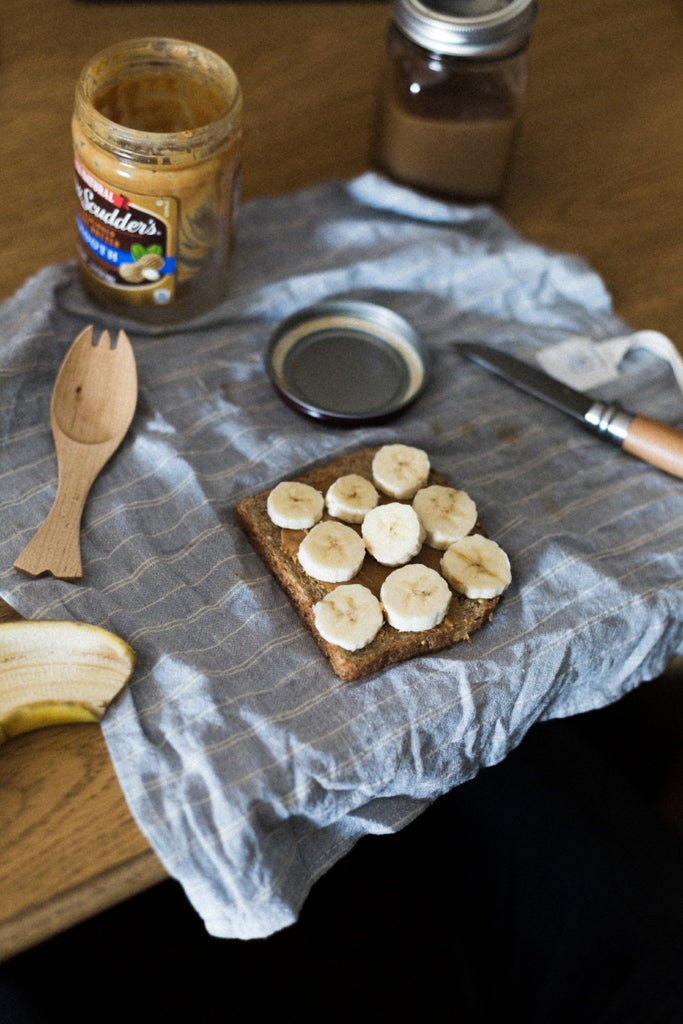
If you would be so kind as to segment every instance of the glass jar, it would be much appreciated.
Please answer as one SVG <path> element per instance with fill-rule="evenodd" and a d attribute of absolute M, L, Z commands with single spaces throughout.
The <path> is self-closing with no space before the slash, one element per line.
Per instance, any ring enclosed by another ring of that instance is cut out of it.
<path fill-rule="evenodd" d="M 175 39 L 151 38 L 128 41 L 102 51 L 86 65 L 77 84 L 72 129 L 74 147 L 79 269 L 86 289 L 105 309 L 145 322 L 164 324 L 186 319 L 213 307 L 226 294 L 241 155 L 241 91 L 234 71 L 222 58 L 201 46 Z"/>
<path fill-rule="evenodd" d="M 536 0 L 395 0 L 387 41 L 387 66 L 380 95 L 375 153 L 377 164 L 397 180 L 432 191 L 470 199 L 494 199 L 501 193 L 527 82 L 527 47 L 537 11 Z"/>

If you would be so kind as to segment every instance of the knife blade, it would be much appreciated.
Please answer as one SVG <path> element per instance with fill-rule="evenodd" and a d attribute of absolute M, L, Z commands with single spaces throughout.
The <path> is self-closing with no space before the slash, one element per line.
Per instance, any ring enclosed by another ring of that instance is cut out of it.
<path fill-rule="evenodd" d="M 453 346 L 462 354 L 523 391 L 571 416 L 597 435 L 618 445 L 626 452 L 683 480 L 683 432 L 666 423 L 627 411 L 616 401 L 607 402 L 593 398 L 562 383 L 544 372 L 519 359 L 489 345 L 456 341 Z"/>

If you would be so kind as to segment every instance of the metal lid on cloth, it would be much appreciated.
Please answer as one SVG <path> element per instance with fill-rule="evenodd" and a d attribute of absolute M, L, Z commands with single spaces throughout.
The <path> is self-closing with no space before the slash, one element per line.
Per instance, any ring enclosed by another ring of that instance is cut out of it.
<path fill-rule="evenodd" d="M 537 14 L 537 0 L 427 0 L 393 0 L 393 15 L 395 22 L 407 36 L 419 45 L 435 53 L 467 57 L 497 57 L 512 53 L 523 46 L 529 37 Z"/>
<path fill-rule="evenodd" d="M 329 300 L 308 307 L 285 320 L 272 336 L 266 355 L 266 366 L 272 383 L 282 399 L 299 413 L 331 424 L 352 426 L 381 422 L 396 415 L 414 401 L 424 387 L 429 360 L 417 334 L 407 321 L 389 308 L 365 301 Z"/>

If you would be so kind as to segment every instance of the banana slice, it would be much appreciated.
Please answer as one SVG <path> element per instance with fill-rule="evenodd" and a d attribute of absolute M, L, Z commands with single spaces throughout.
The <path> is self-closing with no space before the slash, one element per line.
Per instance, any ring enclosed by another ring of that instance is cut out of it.
<path fill-rule="evenodd" d="M 378 506 L 366 514 L 361 529 L 367 551 L 381 564 L 387 566 L 403 565 L 420 552 L 425 536 L 425 531 L 416 512 L 411 506 L 396 501 Z"/>
<path fill-rule="evenodd" d="M 365 554 L 365 544 L 357 532 L 350 527 L 334 520 L 329 520 L 315 525 L 299 545 L 298 554 L 299 561 L 304 571 L 317 580 L 336 583 L 349 581 L 360 570 Z"/>
<path fill-rule="evenodd" d="M 379 497 L 376 489 L 370 481 L 358 474 L 348 474 L 338 478 L 330 487 L 325 496 L 325 504 L 330 515 L 347 523 L 361 524 L 367 512 L 377 506 Z"/>
<path fill-rule="evenodd" d="M 135 668 L 137 657 L 126 642 L 108 630 L 85 623 L 55 620 L 19 620 L 0 624 L 0 743 L 15 735 L 51 725 L 100 721 L 110 703 L 128 682 Z"/>
<path fill-rule="evenodd" d="M 267 503 L 267 513 L 274 524 L 282 528 L 295 530 L 308 529 L 321 520 L 324 509 L 324 499 L 322 494 L 310 485 L 295 481 L 283 481 L 275 486 L 268 496 Z"/>
<path fill-rule="evenodd" d="M 316 627 L 323 638 L 351 652 L 367 646 L 375 637 L 385 621 L 380 603 L 368 588 L 360 584 L 344 584 L 337 587 L 324 598 L 315 604 L 313 609 Z"/>
<path fill-rule="evenodd" d="M 474 533 L 448 546 L 441 559 L 441 568 L 444 576 L 454 589 L 471 599 L 490 599 L 502 594 L 511 581 L 511 569 L 508 556 L 496 542 Z"/>
<path fill-rule="evenodd" d="M 431 629 L 442 622 L 446 614 L 451 598 L 451 592 L 444 578 L 434 569 L 418 564 L 409 564 L 395 570 L 388 575 L 381 588 L 380 597 L 389 624 L 399 631 L 410 632 Z"/>
<path fill-rule="evenodd" d="M 426 452 L 418 448 L 400 444 L 392 444 L 381 447 L 376 453 L 372 462 L 373 483 L 385 494 L 399 500 L 411 499 L 415 494 L 427 481 L 430 470 L 430 461 Z"/>
<path fill-rule="evenodd" d="M 477 523 L 477 509 L 475 503 L 466 492 L 448 486 L 432 485 L 418 491 L 413 500 L 412 505 L 419 517 L 425 529 L 425 540 L 428 545 L 436 549 L 444 550 L 452 543 L 466 536 Z"/>

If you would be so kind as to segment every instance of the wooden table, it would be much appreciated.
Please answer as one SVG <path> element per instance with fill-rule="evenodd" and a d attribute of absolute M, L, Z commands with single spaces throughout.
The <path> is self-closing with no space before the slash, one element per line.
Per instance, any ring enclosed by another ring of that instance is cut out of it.
<path fill-rule="evenodd" d="M 143 35 L 170 35 L 196 40 L 222 53 L 235 68 L 244 90 L 246 130 L 242 198 L 284 193 L 329 178 L 350 178 L 368 169 L 375 93 L 390 5 L 376 2 L 222 3 L 90 3 L 73 0 L 0 0 L 0 113 L 2 208 L 0 223 L 0 301 L 46 264 L 71 259 L 75 250 L 69 121 L 75 82 L 86 59 L 111 42 Z M 683 79 L 680 62 L 683 14 L 677 0 L 600 0 L 542 0 L 531 49 L 531 79 L 525 118 L 501 212 L 533 242 L 582 255 L 600 272 L 613 296 L 617 312 L 635 328 L 654 328 L 666 333 L 683 353 Z M 0 750 L 0 959 L 17 952 L 165 877 L 163 868 L 129 814 L 98 726 L 55 727 L 12 740 Z"/>

